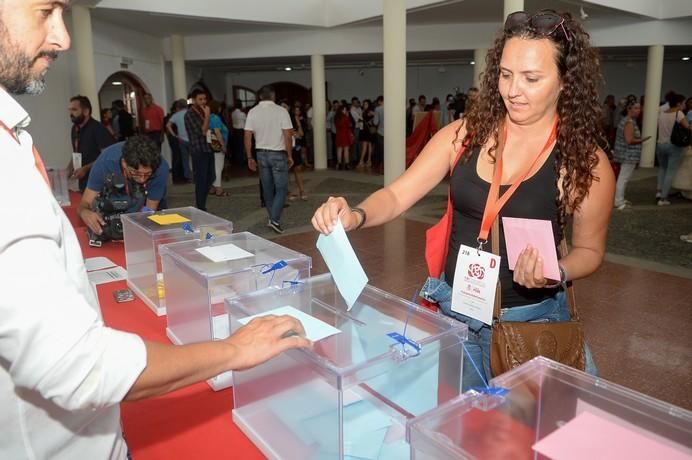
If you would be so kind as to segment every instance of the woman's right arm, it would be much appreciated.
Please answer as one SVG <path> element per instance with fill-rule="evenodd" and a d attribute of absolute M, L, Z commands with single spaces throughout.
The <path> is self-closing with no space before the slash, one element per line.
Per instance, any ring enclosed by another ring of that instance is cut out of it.
<path fill-rule="evenodd" d="M 370 227 L 387 223 L 400 215 L 411 207 L 437 185 L 449 173 L 450 168 L 456 157 L 459 142 L 453 143 L 457 136 L 456 130 L 463 121 L 459 120 L 441 129 L 428 143 L 412 165 L 394 182 L 372 194 L 358 206 L 364 210 L 368 218 L 363 227 Z M 349 205 L 343 197 L 331 197 L 318 208 L 312 219 L 314 228 L 324 234 L 329 234 L 339 217 L 346 231 L 354 229 L 360 225 L 362 218 L 360 214 L 351 211 Z M 458 138 L 462 140 L 465 135 L 465 129 L 461 127 Z"/>

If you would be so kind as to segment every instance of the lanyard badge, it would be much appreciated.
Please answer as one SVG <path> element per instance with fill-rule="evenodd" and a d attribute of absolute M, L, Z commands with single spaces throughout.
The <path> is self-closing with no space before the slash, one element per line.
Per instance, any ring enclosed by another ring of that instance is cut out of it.
<path fill-rule="evenodd" d="M 496 159 L 493 177 L 485 208 L 479 233 L 477 238 L 478 246 L 474 248 L 462 244 L 459 249 L 452 290 L 452 311 L 479 320 L 488 325 L 492 324 L 493 309 L 499 273 L 501 259 L 498 255 L 482 250 L 487 241 L 490 229 L 501 210 L 528 175 L 535 168 L 551 146 L 556 141 L 559 118 L 556 117 L 552 131 L 541 151 L 513 182 L 509 189 L 501 197 L 499 194 L 502 177 L 502 158 L 504 142 L 506 138 L 506 124 Z"/>

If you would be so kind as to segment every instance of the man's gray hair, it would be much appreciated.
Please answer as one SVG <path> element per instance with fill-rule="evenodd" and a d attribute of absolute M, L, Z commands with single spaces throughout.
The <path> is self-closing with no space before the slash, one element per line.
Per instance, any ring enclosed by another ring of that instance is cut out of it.
<path fill-rule="evenodd" d="M 258 93 L 260 100 L 264 101 L 267 100 L 273 100 L 275 97 L 275 91 L 273 87 L 268 85 L 267 86 L 263 86 L 259 91 Z"/>

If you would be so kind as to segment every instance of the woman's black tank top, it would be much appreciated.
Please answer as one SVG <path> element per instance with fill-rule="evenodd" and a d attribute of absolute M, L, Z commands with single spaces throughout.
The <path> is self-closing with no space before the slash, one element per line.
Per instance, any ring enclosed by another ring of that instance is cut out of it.
<path fill-rule="evenodd" d="M 538 172 L 523 182 L 501 210 L 499 215 L 501 264 L 499 278 L 502 286 L 502 308 L 533 304 L 553 295 L 560 288 L 540 289 L 531 289 L 523 287 L 513 282 L 513 272 L 509 270 L 502 222 L 501 217 L 511 217 L 550 220 L 552 224 L 557 249 L 562 238 L 558 224 L 557 185 L 554 168 L 555 150 L 553 150 Z M 473 152 L 468 162 L 464 164 L 459 160 L 452 173 L 450 182 L 453 213 L 453 219 L 445 270 L 445 274 L 448 284 L 453 285 L 458 253 L 460 245 L 476 246 L 487 197 L 490 189 L 490 184 L 478 176 L 477 167 L 480 149 L 476 148 Z M 500 196 L 508 189 L 510 185 L 503 185 L 500 189 Z M 489 236 L 485 250 L 491 251 Z"/>

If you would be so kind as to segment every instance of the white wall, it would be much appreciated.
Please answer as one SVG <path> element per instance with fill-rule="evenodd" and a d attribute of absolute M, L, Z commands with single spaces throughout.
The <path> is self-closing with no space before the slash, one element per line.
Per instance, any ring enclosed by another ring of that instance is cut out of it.
<path fill-rule="evenodd" d="M 366 26 L 362 25 L 329 29 L 318 28 L 252 32 L 185 36 L 186 59 L 208 60 L 291 56 L 378 53 L 383 52 L 382 25 Z M 616 21 L 600 22 L 595 20 L 587 22 L 586 29 L 591 35 L 591 44 L 598 47 L 609 46 L 648 46 L 655 38 L 656 44 L 671 45 L 692 45 L 692 19 L 680 19 L 664 21 L 643 20 L 624 17 Z M 432 24 L 408 25 L 406 32 L 406 44 L 408 52 L 438 50 L 470 50 L 490 47 L 496 33 L 501 27 L 501 23 L 460 23 L 456 24 Z M 170 58 L 170 40 L 164 40 L 164 53 Z M 242 43 L 242 46 L 222 47 L 218 43 Z"/>
<path fill-rule="evenodd" d="M 125 57 L 133 59 L 133 63 L 129 65 L 127 71 L 137 76 L 152 95 L 159 105 L 166 107 L 169 103 L 164 86 L 164 72 L 162 46 L 159 38 L 102 22 L 95 20 L 92 21 L 96 74 L 96 84 L 99 89 L 110 75 L 121 70 L 121 59 Z"/>
<path fill-rule="evenodd" d="M 442 101 L 447 94 L 454 93 L 453 88 L 458 86 L 463 92 L 473 83 L 472 67 L 468 65 L 444 65 L 444 72 L 440 72 L 439 66 L 409 66 L 407 70 L 407 96 L 417 98 L 419 94 L 425 94 L 430 101 L 436 95 Z M 368 98 L 372 100 L 383 93 L 383 82 L 382 67 L 366 67 L 356 68 L 326 69 L 326 76 L 329 99 L 345 99 L 350 100 L 353 95 L 363 99 Z M 296 70 L 291 72 L 279 71 L 231 73 L 227 74 L 227 94 L 231 95 L 231 86 L 238 85 L 257 90 L 263 85 L 282 81 L 289 81 L 311 88 L 310 70 Z"/>
<path fill-rule="evenodd" d="M 436 95 L 441 100 L 457 86 L 464 92 L 473 84 L 472 66 L 468 65 L 443 65 L 445 71 L 441 72 L 438 66 L 409 66 L 407 70 L 407 98 L 416 98 L 421 94 L 425 94 L 429 101 Z M 373 99 L 383 93 L 382 69 L 378 67 L 357 69 L 326 69 L 329 99 L 349 99 L 353 96 Z M 602 91 L 603 95 L 612 94 L 619 98 L 628 94 L 640 95 L 644 93 L 646 73 L 646 63 L 641 61 L 629 62 L 603 62 L 602 68 L 605 84 Z M 245 86 L 255 90 L 266 84 L 282 81 L 294 82 L 309 88 L 313 85 L 310 80 L 310 72 L 306 70 L 297 70 L 289 72 L 281 71 L 228 73 L 226 81 L 229 98 L 233 84 Z M 671 89 L 688 97 L 692 95 L 692 61 L 665 61 L 661 96 Z"/>
<path fill-rule="evenodd" d="M 602 64 L 602 72 L 604 76 L 605 84 L 603 94 L 613 94 L 618 98 L 633 94 L 637 96 L 644 94 L 645 90 L 646 70 L 647 66 L 646 62 L 638 61 L 629 63 L 625 62 L 607 62 Z M 664 65 L 660 100 L 668 90 L 673 90 L 688 97 L 692 96 L 692 61 L 665 61 Z"/>

